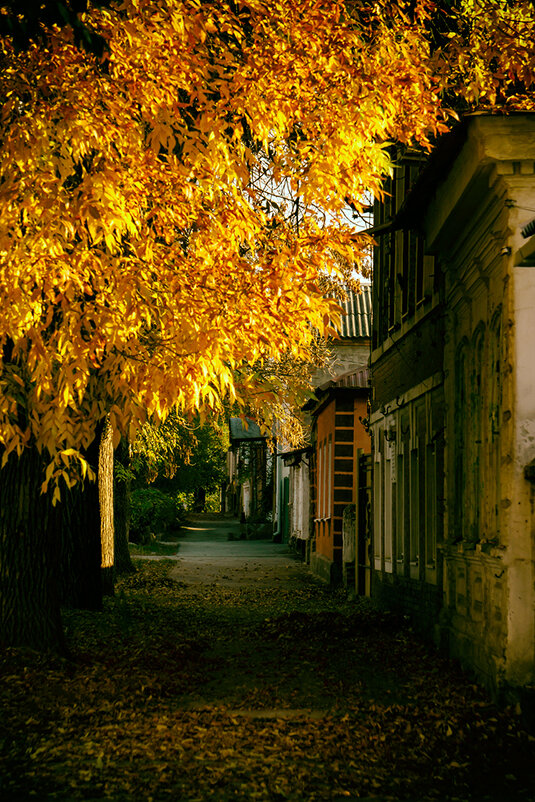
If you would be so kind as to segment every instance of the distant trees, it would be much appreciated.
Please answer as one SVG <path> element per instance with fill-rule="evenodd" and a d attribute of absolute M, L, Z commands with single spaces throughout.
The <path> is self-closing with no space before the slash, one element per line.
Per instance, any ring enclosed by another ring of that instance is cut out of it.
<path fill-rule="evenodd" d="M 200 421 L 198 415 L 187 421 L 172 413 L 159 428 L 145 423 L 133 446 L 130 462 L 132 485 L 133 526 L 142 529 L 150 526 L 150 531 L 156 534 L 158 525 L 177 523 L 185 519 L 186 509 L 203 508 L 207 493 L 219 490 L 226 474 L 226 453 L 228 446 L 227 426 L 217 421 Z M 139 538 L 143 536 L 143 531 L 133 533 Z"/>

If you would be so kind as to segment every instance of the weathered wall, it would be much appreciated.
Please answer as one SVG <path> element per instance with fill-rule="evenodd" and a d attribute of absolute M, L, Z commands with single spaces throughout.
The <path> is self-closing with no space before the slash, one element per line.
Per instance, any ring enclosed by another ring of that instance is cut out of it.
<path fill-rule="evenodd" d="M 527 684 L 534 680 L 535 621 L 533 512 L 530 485 L 524 478 L 524 467 L 535 455 L 535 362 L 533 355 L 535 304 L 535 282 L 531 268 L 514 267 L 516 253 L 522 241 L 519 231 L 535 214 L 535 125 L 531 116 L 521 115 L 509 118 L 478 118 L 473 121 L 463 150 L 427 211 L 427 243 L 443 262 L 446 280 L 444 382 L 447 408 L 446 439 L 446 479 L 447 519 L 445 549 L 445 605 L 442 622 L 448 631 L 451 651 L 493 688 Z"/>
<path fill-rule="evenodd" d="M 344 340 L 335 341 L 329 344 L 329 353 L 326 365 L 322 368 L 315 369 L 312 374 L 312 383 L 314 387 L 317 387 L 325 382 L 336 378 L 351 371 L 355 372 L 367 367 L 370 354 L 370 342 L 368 338 L 350 341 Z"/>
<path fill-rule="evenodd" d="M 379 605 L 391 610 L 401 610 L 410 617 L 412 623 L 420 633 L 438 645 L 444 647 L 443 633 L 438 625 L 440 611 L 442 604 L 442 589 L 433 584 L 410 580 L 396 574 L 391 574 L 384 572 L 375 572 L 373 576 L 372 596 Z"/>
<path fill-rule="evenodd" d="M 524 470 L 535 458 L 535 261 L 525 257 L 535 249 L 521 236 L 521 228 L 535 218 L 535 115 L 503 117 L 475 117 L 467 122 L 467 137 L 453 163 L 434 162 L 435 176 L 429 174 L 420 187 L 434 187 L 434 195 L 416 201 L 414 220 L 425 229 L 425 251 L 433 256 L 440 287 L 427 312 L 417 310 L 378 344 L 372 355 L 374 397 L 371 421 L 374 437 L 374 596 L 407 611 L 497 693 L 516 694 L 515 689 L 535 682 L 535 483 L 527 480 Z M 436 463 L 436 513 L 444 512 L 444 539 L 437 538 L 436 574 L 433 580 L 427 553 L 422 561 L 422 536 L 414 532 L 414 520 L 429 515 L 419 487 L 428 484 L 427 460 L 441 442 L 428 417 L 438 405 L 429 401 L 434 381 L 436 392 L 443 381 L 445 422 L 442 477 L 439 457 Z M 444 334 L 443 363 L 439 358 L 442 326 Z M 425 440 L 428 448 L 422 465 L 422 445 Z"/>
<path fill-rule="evenodd" d="M 381 604 L 400 608 L 412 615 L 420 629 L 440 639 L 437 613 L 442 593 L 443 491 L 443 451 L 444 403 L 441 371 L 394 398 L 386 405 L 387 415 L 380 411 L 372 414 L 374 488 L 373 540 L 374 580 L 371 593 Z"/>
<path fill-rule="evenodd" d="M 511 567 L 514 577 L 509 596 L 509 626 L 507 679 L 510 683 L 522 685 L 535 680 L 535 484 L 526 480 L 524 470 L 535 458 L 535 267 L 512 267 L 512 290 L 515 328 L 514 345 L 515 382 L 514 429 L 515 433 L 514 478 L 511 511 L 511 526 L 516 535 Z M 519 233 L 524 224 L 535 217 L 535 176 L 531 173 L 515 177 L 516 208 L 511 210 L 512 248 L 514 262 L 516 249 L 526 243 Z M 527 157 L 533 156 L 533 145 L 524 151 Z M 534 165 L 522 161 L 521 166 L 526 171 Z M 532 643 L 532 649 L 525 648 L 526 643 Z"/>
<path fill-rule="evenodd" d="M 332 517 L 334 501 L 333 487 L 334 455 L 335 403 L 332 399 L 321 411 L 317 417 L 316 456 L 316 483 L 315 526 L 315 546 L 316 556 L 320 556 L 329 561 L 333 561 L 334 557 L 332 531 Z"/>
<path fill-rule="evenodd" d="M 386 407 L 391 408 L 397 398 L 442 368 L 442 360 L 444 336 L 443 319 L 437 308 L 415 323 L 414 327 L 407 331 L 406 336 L 396 335 L 374 354 L 373 375 L 372 411 Z"/>

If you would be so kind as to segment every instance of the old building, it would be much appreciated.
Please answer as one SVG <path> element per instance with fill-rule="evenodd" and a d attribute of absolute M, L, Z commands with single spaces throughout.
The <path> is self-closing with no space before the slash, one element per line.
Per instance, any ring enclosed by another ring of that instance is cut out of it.
<path fill-rule="evenodd" d="M 225 509 L 245 521 L 259 524 L 271 520 L 273 501 L 273 457 L 269 452 L 266 435 L 262 433 L 258 425 L 250 419 L 244 420 L 232 417 L 229 422 L 230 447 L 227 456 L 227 472 L 228 480 L 225 492 Z"/>
<path fill-rule="evenodd" d="M 416 620 L 492 690 L 518 699 L 535 678 L 535 536 L 533 467 L 535 456 L 535 360 L 532 353 L 535 336 L 535 172 L 535 115 L 515 114 L 505 117 L 479 115 L 466 118 L 451 135 L 444 137 L 421 172 L 409 158 L 401 159 L 395 175 L 390 209 L 377 207 L 373 350 L 373 400 L 375 596 L 412 613 Z"/>
<path fill-rule="evenodd" d="M 349 373 L 325 383 L 316 389 L 316 400 L 311 409 L 313 421 L 313 470 L 311 476 L 313 511 L 313 538 L 310 556 L 310 565 L 313 572 L 332 584 L 339 584 L 343 578 L 343 532 L 344 510 L 356 502 L 356 480 L 359 452 L 369 453 L 371 446 L 367 425 L 369 386 L 367 369 Z M 352 553 L 355 561 L 356 547 Z"/>
<path fill-rule="evenodd" d="M 292 546 L 309 562 L 310 556 L 311 534 L 311 495 L 310 491 L 311 471 L 310 472 L 313 449 L 309 446 L 303 448 L 279 453 L 278 465 L 279 475 L 282 480 L 282 491 L 279 497 L 279 506 L 280 538 L 281 542 L 291 542 Z"/>
<path fill-rule="evenodd" d="M 315 399 L 308 406 L 307 426 L 309 430 L 309 446 L 298 450 L 289 450 L 279 443 L 279 458 L 277 462 L 277 491 L 275 536 L 284 542 L 290 542 L 309 563 L 315 551 L 316 537 L 318 529 L 314 522 L 315 514 L 314 508 L 315 502 L 311 486 L 314 479 L 313 470 L 315 455 L 313 419 L 309 412 L 317 405 Z M 311 383 L 314 388 L 328 388 L 340 377 L 366 368 L 369 357 L 371 322 L 371 285 L 363 284 L 359 293 L 350 291 L 340 303 L 343 310 L 338 328 L 338 336 L 328 344 L 328 357 L 325 365 L 312 371 Z M 366 411 L 359 410 L 360 415 L 366 416 Z M 324 396 L 324 390 L 320 390 L 320 395 Z"/>
<path fill-rule="evenodd" d="M 421 155 L 409 152 L 399 155 L 394 175 L 386 187 L 386 203 L 375 203 L 375 233 L 372 351 L 372 394 L 370 422 L 373 440 L 373 508 L 374 596 L 388 605 L 401 604 L 418 618 L 423 628 L 436 627 L 442 596 L 442 564 L 438 550 L 443 539 L 443 495 L 442 486 L 444 437 L 443 358 L 444 333 L 442 280 L 433 257 L 426 253 L 422 234 L 417 230 L 399 228 L 398 216 L 421 168 Z"/>

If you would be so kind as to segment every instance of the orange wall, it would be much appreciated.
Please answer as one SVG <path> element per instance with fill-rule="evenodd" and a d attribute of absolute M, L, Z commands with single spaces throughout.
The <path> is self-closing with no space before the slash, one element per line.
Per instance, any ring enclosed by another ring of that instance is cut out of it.
<path fill-rule="evenodd" d="M 335 404 L 333 399 L 319 414 L 317 421 L 316 468 L 316 489 L 315 518 L 326 517 L 323 513 L 333 509 L 333 484 L 332 479 L 334 471 L 334 444 L 335 422 Z M 333 560 L 332 523 L 332 515 L 329 520 L 316 521 L 315 525 L 316 543 L 316 551 L 329 559 Z M 326 482 L 329 476 L 331 477 L 330 486 L 322 488 L 322 481 Z M 325 454 L 321 454 L 322 445 L 325 444 Z M 329 452 L 329 436 L 331 440 L 330 455 Z"/>
<path fill-rule="evenodd" d="M 336 401 L 333 397 L 317 417 L 316 466 L 316 477 L 315 520 L 316 552 L 330 560 L 341 562 L 341 552 L 342 510 L 345 505 L 354 502 L 354 467 L 357 448 L 369 454 L 371 450 L 370 436 L 358 418 L 367 418 L 367 398 L 357 395 L 353 400 L 352 409 L 337 409 Z M 337 431 L 335 425 L 337 412 L 341 416 L 338 420 L 344 420 L 345 432 Z M 335 458 L 337 463 L 344 462 L 344 468 L 335 472 Z M 352 430 L 352 439 L 348 439 L 348 428 Z M 336 455 L 342 448 L 343 454 Z"/>
<path fill-rule="evenodd" d="M 355 446 L 357 449 L 361 449 L 366 453 L 371 453 L 371 439 L 369 434 L 360 421 L 359 418 L 366 419 L 368 416 L 367 400 L 361 397 L 357 397 L 354 402 L 355 428 Z"/>

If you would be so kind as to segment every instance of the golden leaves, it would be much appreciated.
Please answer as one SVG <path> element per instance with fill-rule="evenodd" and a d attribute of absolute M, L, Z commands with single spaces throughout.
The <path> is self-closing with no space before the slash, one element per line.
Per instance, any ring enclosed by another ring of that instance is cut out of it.
<path fill-rule="evenodd" d="M 535 57 L 533 49 L 533 39 L 535 32 L 535 10 L 532 3 L 525 0 L 509 3 L 498 0 L 489 4 L 481 0 L 465 0 L 450 21 L 450 30 L 443 45 L 434 56 L 436 69 L 440 71 L 445 90 L 457 92 L 473 109 L 493 109 L 499 106 L 508 110 L 534 110 L 533 90 L 535 71 Z"/>
<path fill-rule="evenodd" d="M 410 15 L 404 4 L 384 1 L 367 4 L 286 0 L 270 3 L 252 0 L 246 5 L 194 0 L 125 0 L 120 9 L 91 9 L 87 20 L 109 43 L 105 64 L 76 49 L 67 32 L 51 31 L 47 51 L 34 44 L 19 54 L 2 41 L 0 191 L 0 343 L 7 353 L 0 375 L 0 443 L 19 452 L 30 439 L 49 455 L 57 471 L 79 469 L 76 453 L 91 440 L 99 422 L 110 412 L 116 433 L 134 433 L 149 414 L 164 420 L 170 409 L 219 408 L 225 398 L 244 404 L 248 398 L 276 401 L 276 391 L 246 373 L 254 364 L 287 356 L 304 361 L 310 354 L 312 327 L 322 330 L 333 313 L 332 302 L 324 298 L 324 276 L 339 277 L 367 259 L 367 249 L 337 217 L 349 196 L 360 209 L 365 192 L 380 195 L 383 178 L 391 169 L 388 147 L 391 140 L 428 144 L 452 114 L 441 106 L 441 91 L 460 90 L 467 103 L 490 103 L 523 80 L 527 93 L 535 69 L 529 47 L 534 16 L 527 1 L 515 5 L 464 3 L 465 27 L 453 28 L 443 47 L 433 52 L 424 22 L 434 19 L 433 3 L 421 0 Z M 281 187 L 278 203 L 269 205 L 269 185 Z M 529 101 L 509 93 L 506 103 L 516 108 Z M 320 227 L 321 214 L 332 223 Z"/>

